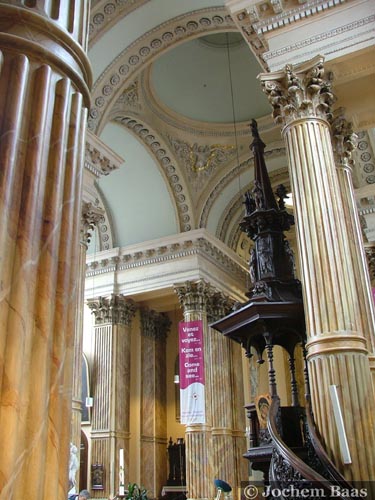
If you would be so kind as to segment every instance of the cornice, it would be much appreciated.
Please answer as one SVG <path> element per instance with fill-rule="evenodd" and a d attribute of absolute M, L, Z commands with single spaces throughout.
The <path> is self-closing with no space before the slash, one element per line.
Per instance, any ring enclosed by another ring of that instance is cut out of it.
<path fill-rule="evenodd" d="M 86 137 L 85 159 L 84 164 L 86 169 L 93 173 L 96 178 L 98 178 L 102 175 L 106 175 L 119 168 L 124 161 L 125 160 L 113 151 L 102 141 L 94 134 L 87 130 Z"/>
<path fill-rule="evenodd" d="M 245 283 L 247 278 L 247 272 L 245 263 L 236 254 L 226 247 L 223 243 L 209 235 L 205 230 L 197 230 L 152 242 L 115 249 L 111 249 L 107 252 L 101 252 L 95 256 L 89 255 L 86 260 L 86 277 L 91 277 L 108 273 L 116 273 L 152 265 L 159 265 L 163 263 L 171 263 L 194 256 L 200 256 L 219 267 L 241 282 Z"/>

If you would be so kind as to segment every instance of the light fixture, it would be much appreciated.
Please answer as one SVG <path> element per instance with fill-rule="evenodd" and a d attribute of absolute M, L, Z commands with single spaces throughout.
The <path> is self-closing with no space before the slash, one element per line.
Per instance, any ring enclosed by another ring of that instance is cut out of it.
<path fill-rule="evenodd" d="M 180 382 L 179 376 L 180 375 L 176 374 L 174 376 L 174 384 L 179 384 Z"/>

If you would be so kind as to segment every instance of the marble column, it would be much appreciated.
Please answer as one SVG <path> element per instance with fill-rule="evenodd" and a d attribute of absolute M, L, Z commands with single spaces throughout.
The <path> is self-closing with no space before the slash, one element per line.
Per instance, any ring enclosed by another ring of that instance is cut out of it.
<path fill-rule="evenodd" d="M 211 384 L 211 346 L 208 332 L 207 311 L 207 306 L 209 299 L 213 292 L 212 286 L 201 280 L 197 282 L 187 282 L 183 285 L 176 286 L 175 289 L 184 312 L 184 322 L 202 320 L 203 324 L 203 335 L 205 382 L 205 407 L 206 423 L 186 425 L 185 436 L 186 474 L 187 496 L 192 499 L 205 499 L 212 498 L 215 494 L 214 483 L 214 469 L 212 441 L 212 394 L 210 390 Z"/>
<path fill-rule="evenodd" d="M 307 350 L 314 416 L 321 436 L 329 453 L 338 467 L 348 480 L 364 481 L 372 478 L 375 463 L 374 402 L 366 335 L 360 318 L 361 310 L 357 288 L 355 260 L 351 243 L 352 231 L 343 206 L 343 198 L 334 160 L 329 119 L 332 115 L 331 108 L 335 98 L 332 92 L 332 82 L 324 76 L 324 59 L 320 56 L 299 66 L 287 66 L 280 71 L 259 76 L 273 109 L 274 120 L 282 126 L 282 133 L 286 143 L 294 202 L 308 341 Z M 351 459 L 345 464 L 340 451 L 339 440 L 330 397 L 330 385 L 337 386 Z"/>
<path fill-rule="evenodd" d="M 0 492 L 3 499 L 48 499 L 53 491 L 55 499 L 66 500 L 68 485 L 68 469 L 72 403 L 73 348 L 78 289 L 76 280 L 79 262 L 79 240 L 84 140 L 91 82 L 91 70 L 86 54 L 88 4 L 85 0 L 66 1 L 63 9 L 59 0 L 42 0 L 34 2 L 0 0 L 0 135 L 1 139 L 0 156 L 0 270 L 1 288 L 0 311 L 0 381 L 0 438 L 2 449 L 0 460 Z"/>
<path fill-rule="evenodd" d="M 83 359 L 82 355 L 83 327 L 84 294 L 85 278 L 86 256 L 87 248 L 91 238 L 92 232 L 97 224 L 102 220 L 104 211 L 98 207 L 96 207 L 91 203 L 83 202 L 82 207 L 81 219 L 79 259 L 77 286 L 77 306 L 75 326 L 74 351 L 73 379 L 72 398 L 72 419 L 71 442 L 77 448 L 79 457 L 81 439 L 82 395 L 82 365 Z M 76 471 L 75 483 L 77 492 L 80 490 L 79 485 L 79 467 Z"/>
<path fill-rule="evenodd" d="M 91 464 L 101 464 L 104 468 L 104 489 L 91 492 L 94 498 L 113 497 L 119 492 L 119 457 L 120 449 L 124 449 L 124 459 L 125 479 L 129 468 L 130 410 L 130 383 L 131 337 L 130 325 L 136 310 L 135 303 L 121 295 L 113 295 L 108 298 L 88 299 L 88 305 L 95 316 L 93 375 L 93 389 L 92 394 L 94 401 L 92 410 L 91 453 Z"/>
<path fill-rule="evenodd" d="M 212 328 L 208 328 L 208 341 L 211 346 L 211 358 L 209 366 L 211 373 L 211 386 L 207 388 L 211 395 L 212 407 L 212 442 L 213 470 L 214 478 L 220 478 L 229 483 L 235 492 L 241 485 L 241 481 L 246 481 L 248 476 L 247 471 L 247 462 L 243 455 L 247 450 L 245 432 L 246 426 L 244 404 L 244 389 L 242 363 L 242 353 L 241 346 Z M 212 294 L 208 300 L 207 309 L 209 323 L 219 320 L 229 313 L 234 303 L 221 293 L 217 292 Z"/>
<path fill-rule="evenodd" d="M 141 485 L 147 489 L 150 498 L 160 498 L 162 487 L 166 484 L 167 474 L 167 456 L 166 451 L 167 447 L 166 388 L 166 339 L 171 323 L 167 315 L 144 308 L 141 312 L 141 413 L 140 417 L 141 427 Z"/>

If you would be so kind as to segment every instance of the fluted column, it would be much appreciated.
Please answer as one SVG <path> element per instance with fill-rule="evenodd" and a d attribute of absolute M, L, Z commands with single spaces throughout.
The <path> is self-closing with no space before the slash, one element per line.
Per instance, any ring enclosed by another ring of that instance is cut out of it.
<path fill-rule="evenodd" d="M 348 480 L 367 480 L 372 477 L 375 463 L 374 402 L 366 338 L 363 329 L 354 263 L 351 226 L 345 215 L 342 195 L 335 164 L 328 119 L 331 115 L 331 106 L 335 99 L 331 89 L 331 82 L 324 77 L 323 57 L 318 58 L 296 67 L 289 66 L 278 72 L 259 75 L 273 108 L 275 121 L 283 126 L 282 132 L 287 146 L 291 182 L 295 203 L 295 211 L 308 340 L 307 345 L 314 416 L 321 435 L 330 454 Z M 329 388 L 332 384 L 337 387 L 351 456 L 350 463 L 343 463 L 331 402 Z"/>
<path fill-rule="evenodd" d="M 131 348 L 130 327 L 136 308 L 133 302 L 121 295 L 113 295 L 108 298 L 88 299 L 88 305 L 95 316 L 94 347 L 93 394 L 94 402 L 92 413 L 92 429 L 91 464 L 100 464 L 104 466 L 104 490 L 92 491 L 93 498 L 114 497 L 119 489 L 119 450 L 124 449 L 124 459 L 125 477 L 129 467 L 130 411 L 130 370 Z"/>
<path fill-rule="evenodd" d="M 84 292 L 86 257 L 86 253 L 93 229 L 103 219 L 103 210 L 91 204 L 83 201 L 81 215 L 79 259 L 77 282 L 77 306 L 75 326 L 74 353 L 73 379 L 72 400 L 72 420 L 71 441 L 76 447 L 79 453 L 81 442 L 82 393 L 82 351 L 83 329 Z M 76 472 L 76 490 L 79 491 L 79 467 Z"/>
<path fill-rule="evenodd" d="M 189 499 L 207 499 L 214 497 L 214 488 L 213 483 L 214 477 L 214 473 L 212 441 L 212 403 L 211 399 L 212 395 L 210 391 L 206 389 L 205 394 L 205 407 L 206 423 L 187 425 L 185 433 L 186 473 L 186 477 L 187 495 Z M 191 321 L 202 320 L 203 326 L 204 363 L 205 377 L 205 384 L 207 388 L 211 387 L 211 346 L 209 340 L 207 318 L 207 305 L 209 298 L 213 291 L 212 287 L 202 280 L 197 282 L 186 282 L 184 285 L 176 286 L 175 290 L 177 294 L 184 313 L 184 321 Z"/>
<path fill-rule="evenodd" d="M 207 388 L 211 395 L 212 405 L 212 449 L 214 478 L 220 478 L 229 483 L 235 492 L 240 487 L 240 483 L 247 480 L 247 463 L 243 456 L 246 450 L 244 400 L 241 346 L 213 329 L 208 327 L 208 340 L 211 346 L 211 358 L 210 362 L 211 374 L 211 386 Z M 219 320 L 229 313 L 233 302 L 219 292 L 212 294 L 208 302 L 207 309 L 209 323 Z"/>
<path fill-rule="evenodd" d="M 2 450 L 0 457 L 0 499 L 48 499 L 52 493 L 58 500 L 66 500 L 68 485 L 68 470 L 72 399 L 73 348 L 77 298 L 77 271 L 79 263 L 79 236 L 84 138 L 91 81 L 90 65 L 85 54 L 88 5 L 84 0 L 66 1 L 62 7 L 57 0 L 32 2 L 0 0 L 1 31 L 0 36 L 0 215 L 0 273 L 1 287 L 0 310 L 0 439 Z"/>
<path fill-rule="evenodd" d="M 141 312 L 141 413 L 140 417 L 141 427 L 141 483 L 147 490 L 150 498 L 160 498 L 162 487 L 166 483 L 167 473 L 167 460 L 166 449 L 167 445 L 166 408 L 166 339 L 171 323 L 168 316 L 145 308 Z"/>

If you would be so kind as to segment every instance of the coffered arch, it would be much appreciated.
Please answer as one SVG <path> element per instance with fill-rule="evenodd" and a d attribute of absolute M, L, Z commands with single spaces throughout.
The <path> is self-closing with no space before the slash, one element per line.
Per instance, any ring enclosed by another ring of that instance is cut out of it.
<path fill-rule="evenodd" d="M 205 34 L 219 32 L 238 31 L 231 17 L 226 9 L 218 7 L 190 12 L 174 18 L 154 28 L 139 38 L 117 55 L 96 80 L 92 93 L 92 106 L 89 113 L 88 128 L 98 135 L 107 121 L 112 107 L 120 96 L 123 89 L 142 70 L 159 56 L 177 45 Z"/>
<path fill-rule="evenodd" d="M 168 145 L 161 135 L 144 122 L 129 114 L 124 116 L 118 115 L 113 116 L 112 120 L 122 125 L 132 132 L 145 147 L 154 158 L 159 167 L 169 189 L 171 196 L 174 201 L 175 208 L 177 215 L 176 219 L 179 221 L 179 231 L 184 232 L 195 228 L 194 215 L 188 190 L 183 177 L 179 171 L 178 163 L 175 160 L 170 150 Z"/>

